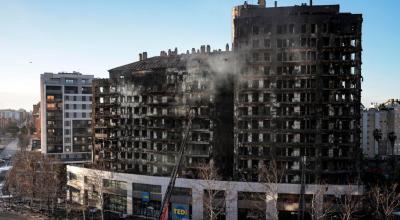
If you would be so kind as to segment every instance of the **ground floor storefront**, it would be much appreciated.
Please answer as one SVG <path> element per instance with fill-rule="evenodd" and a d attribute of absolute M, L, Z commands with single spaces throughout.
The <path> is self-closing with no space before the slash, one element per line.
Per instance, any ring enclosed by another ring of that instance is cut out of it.
<path fill-rule="evenodd" d="M 211 213 L 219 219 L 235 220 L 240 219 L 264 219 L 268 216 L 276 215 L 276 209 L 280 210 L 279 215 L 296 217 L 299 207 L 301 184 L 269 184 L 253 182 L 242 182 L 186 179 L 178 178 L 169 205 L 169 219 L 206 219 Z M 169 182 L 169 178 L 99 171 L 73 166 L 67 166 L 68 178 L 68 198 L 83 205 L 87 204 L 91 206 L 124 216 L 133 216 L 139 219 L 156 219 L 159 214 L 161 203 Z M 346 194 L 356 195 L 362 195 L 363 191 L 362 186 L 352 185 L 306 185 L 304 191 L 305 208 L 309 208 L 310 200 L 319 201 L 319 207 L 316 211 L 321 211 L 324 203 L 331 197 L 339 197 Z"/>

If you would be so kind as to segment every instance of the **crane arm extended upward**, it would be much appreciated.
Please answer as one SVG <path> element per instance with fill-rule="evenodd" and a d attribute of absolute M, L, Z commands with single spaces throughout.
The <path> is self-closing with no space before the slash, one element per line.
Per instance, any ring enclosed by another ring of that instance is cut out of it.
<path fill-rule="evenodd" d="M 188 121 L 182 141 L 180 146 L 179 157 L 177 162 L 172 172 L 170 181 L 167 188 L 161 207 L 161 208 L 158 219 L 163 220 L 167 219 L 168 213 L 168 206 L 172 193 L 179 170 L 181 164 L 185 153 L 187 143 L 191 128 L 192 128 L 192 123 L 193 113 L 191 109 L 190 109 L 188 117 Z"/>

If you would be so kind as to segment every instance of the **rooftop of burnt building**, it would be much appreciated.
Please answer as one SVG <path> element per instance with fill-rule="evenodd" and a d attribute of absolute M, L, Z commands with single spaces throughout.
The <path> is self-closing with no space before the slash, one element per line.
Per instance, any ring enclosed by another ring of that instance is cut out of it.
<path fill-rule="evenodd" d="M 110 73 L 115 72 L 136 71 L 150 69 L 166 68 L 173 67 L 183 66 L 184 64 L 182 55 L 173 55 L 169 56 L 156 56 L 141 60 L 118 67 L 109 70 Z"/>
<path fill-rule="evenodd" d="M 154 69 L 175 68 L 185 68 L 187 65 L 187 61 L 194 58 L 200 58 L 198 59 L 209 57 L 211 56 L 226 55 L 230 53 L 228 45 L 224 52 L 220 49 L 211 51 L 210 47 L 203 46 L 198 50 L 192 49 L 190 53 L 188 49 L 186 53 L 178 54 L 177 49 L 171 52 L 171 49 L 168 53 L 164 51 L 160 51 L 160 56 L 155 56 L 147 58 L 147 53 L 145 52 L 139 56 L 139 60 L 125 65 L 114 68 L 109 70 L 110 78 L 114 78 L 111 76 L 115 73 L 128 73 L 138 71 Z"/>
<path fill-rule="evenodd" d="M 317 15 L 338 14 L 352 14 L 350 13 L 346 13 L 340 12 L 340 5 L 315 5 L 310 2 L 310 4 L 304 3 L 300 5 L 288 6 L 278 6 L 275 0 L 275 6 L 270 7 L 266 7 L 261 5 L 251 5 L 246 2 L 242 5 L 234 7 L 234 16 L 246 17 L 265 16 L 300 15 Z"/>

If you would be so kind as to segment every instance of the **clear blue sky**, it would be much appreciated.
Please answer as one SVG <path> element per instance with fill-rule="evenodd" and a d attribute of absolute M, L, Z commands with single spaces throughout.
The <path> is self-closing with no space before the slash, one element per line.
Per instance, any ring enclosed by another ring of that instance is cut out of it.
<path fill-rule="evenodd" d="M 0 108 L 22 108 L 31 109 L 33 104 L 39 101 L 39 75 L 43 72 L 78 71 L 98 77 L 108 77 L 107 70 L 114 67 L 138 60 L 138 53 L 148 50 L 149 56 L 158 55 L 160 50 L 178 47 L 181 52 L 208 43 L 214 48 L 223 48 L 226 43 L 231 42 L 231 8 L 235 5 L 242 4 L 244 1 L 232 0 L 105 0 L 0 0 Z M 400 22 L 399 16 L 400 0 L 314 0 L 314 4 L 341 4 L 341 11 L 364 14 L 363 37 L 363 103 L 369 105 L 370 102 L 380 102 L 390 98 L 400 98 L 398 86 L 400 79 L 398 68 L 400 45 Z M 309 1 L 305 0 L 280 0 L 278 5 L 293 5 Z M 258 0 L 250 0 L 251 4 Z M 267 1 L 272 6 L 272 1 Z"/>

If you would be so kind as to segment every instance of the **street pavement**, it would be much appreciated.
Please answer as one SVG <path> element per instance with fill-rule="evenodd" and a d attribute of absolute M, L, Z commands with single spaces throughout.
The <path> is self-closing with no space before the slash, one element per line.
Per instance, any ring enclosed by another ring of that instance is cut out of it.
<path fill-rule="evenodd" d="M 11 157 L 15 155 L 18 150 L 18 139 L 15 139 L 6 146 L 3 151 L 0 152 L 0 159 L 11 159 Z M 4 177 L 4 173 L 1 172 L 6 172 L 3 170 L 7 170 L 7 166 L 10 165 L 10 161 L 6 161 L 6 165 L 5 163 L 3 167 L 0 167 L 0 176 Z M 4 180 L 0 179 L 0 196 L 3 197 L 2 191 L 2 187 L 4 183 Z M 2 219 L 0 215 L 0 220 Z"/>
<path fill-rule="evenodd" d="M 5 213 L 0 213 L 0 220 L 26 220 L 31 219 L 27 216 L 19 215 L 15 214 Z"/>
<path fill-rule="evenodd" d="M 43 220 L 47 218 L 36 216 L 30 215 L 26 214 L 26 215 L 14 213 L 10 213 L 0 212 L 0 220 Z"/>
<path fill-rule="evenodd" d="M 18 150 L 18 139 L 15 139 L 6 146 L 3 151 L 1 151 L 0 155 L 0 159 L 3 158 L 8 158 L 14 156 Z"/>

